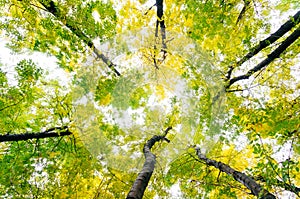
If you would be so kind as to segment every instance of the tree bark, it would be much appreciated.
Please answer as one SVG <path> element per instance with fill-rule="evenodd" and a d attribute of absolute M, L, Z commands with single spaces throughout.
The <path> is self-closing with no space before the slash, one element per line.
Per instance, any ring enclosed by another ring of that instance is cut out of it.
<path fill-rule="evenodd" d="M 238 81 L 245 79 L 247 79 L 254 73 L 259 71 L 268 65 L 274 60 L 277 58 L 279 58 L 281 54 L 282 53 L 294 42 L 299 38 L 300 34 L 300 27 L 298 27 L 295 31 L 282 42 L 273 52 L 268 55 L 266 59 L 265 59 L 253 68 L 251 69 L 245 74 L 235 77 L 231 79 L 230 80 L 228 84 L 225 88 L 227 89 L 233 84 Z"/>
<path fill-rule="evenodd" d="M 51 128 L 43 132 L 35 133 L 14 134 L 12 134 L 0 135 L 0 142 L 19 141 L 24 141 L 32 139 L 37 139 L 53 137 L 57 137 L 70 135 L 73 133 L 71 132 L 70 132 L 67 126 L 63 126 L 65 127 L 57 127 Z"/>
<path fill-rule="evenodd" d="M 160 64 L 163 60 L 164 61 L 167 55 L 166 35 L 166 28 L 164 19 L 163 14 L 163 0 L 156 0 L 156 4 L 155 4 L 157 8 L 157 17 L 155 33 L 155 37 L 158 38 L 158 28 L 160 25 L 160 31 L 162 39 L 162 43 L 161 52 L 163 52 L 163 56 L 161 62 L 160 60 Z M 153 59 L 154 62 L 154 65 L 156 69 L 159 69 L 158 63 L 156 57 L 155 53 Z M 156 51 L 157 47 L 155 42 L 154 47 L 154 51 Z"/>
<path fill-rule="evenodd" d="M 75 26 L 67 22 L 69 21 L 67 19 L 65 26 L 70 30 L 79 38 L 94 52 L 98 59 L 99 57 L 117 76 L 121 76 L 120 72 L 115 68 L 116 66 L 113 62 L 108 59 L 104 54 L 98 51 L 91 39 L 87 36 L 80 30 Z M 50 1 L 49 4 L 48 4 L 43 1 L 39 1 L 44 7 L 44 8 L 59 20 L 60 20 L 64 17 L 59 13 L 59 9 L 58 8 L 53 1 Z"/>
<path fill-rule="evenodd" d="M 289 31 L 298 24 L 300 23 L 300 12 L 299 10 L 296 14 L 287 21 L 275 32 L 265 39 L 259 42 L 259 44 L 252 48 L 248 54 L 246 55 L 233 66 L 229 66 L 230 70 L 228 72 L 227 77 L 229 80 L 233 69 L 238 66 L 242 65 L 243 63 L 251 58 L 258 53 L 263 49 L 274 43 L 276 41 Z"/>
<path fill-rule="evenodd" d="M 284 182 L 277 179 L 277 182 L 273 184 L 276 186 L 278 186 L 286 190 L 294 193 L 299 197 L 300 197 L 300 188 L 292 184 L 293 185 L 289 184 L 288 184 Z"/>
<path fill-rule="evenodd" d="M 166 34 L 165 30 L 166 28 L 163 16 L 163 0 L 156 0 L 157 14 L 157 18 L 156 29 L 155 36 L 158 37 L 158 25 L 160 25 L 161 31 L 162 41 L 163 49 L 165 50 L 167 47 L 165 42 L 166 38 Z"/>
<path fill-rule="evenodd" d="M 156 162 L 156 157 L 151 151 L 151 149 L 155 143 L 161 140 L 166 140 L 164 141 L 170 142 L 169 140 L 165 138 L 165 137 L 168 132 L 168 131 L 172 129 L 172 127 L 168 127 L 165 131 L 165 134 L 162 136 L 155 135 L 149 140 L 148 140 L 144 146 L 143 150 L 145 158 L 145 161 L 143 167 L 141 171 L 138 175 L 134 183 L 133 184 L 131 189 L 126 198 L 127 199 L 140 199 L 143 197 L 145 190 L 148 185 L 150 179 L 154 170 Z"/>
<path fill-rule="evenodd" d="M 299 197 L 300 197 L 300 187 L 298 187 L 293 184 L 287 183 L 278 179 L 276 179 L 275 182 L 272 182 L 272 185 L 278 187 L 279 187 L 286 190 L 294 193 Z M 259 175 L 259 176 L 254 177 L 252 178 L 256 180 L 257 181 L 266 182 L 265 178 Z"/>
<path fill-rule="evenodd" d="M 265 190 L 255 181 L 250 177 L 241 172 L 237 171 L 229 166 L 221 162 L 216 161 L 208 158 L 203 154 L 201 153 L 200 148 L 196 148 L 196 153 L 199 159 L 205 162 L 205 164 L 210 165 L 208 166 L 213 166 L 223 172 L 224 172 L 229 175 L 233 176 L 233 178 L 237 181 L 241 183 L 245 186 L 250 190 L 252 194 L 260 198 L 261 199 L 276 199 L 276 197 L 272 194 Z"/>

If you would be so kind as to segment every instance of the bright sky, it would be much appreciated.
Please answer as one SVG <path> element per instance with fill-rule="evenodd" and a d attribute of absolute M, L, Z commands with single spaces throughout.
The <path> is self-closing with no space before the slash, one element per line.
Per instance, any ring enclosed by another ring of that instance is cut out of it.
<path fill-rule="evenodd" d="M 62 86 L 67 86 L 70 79 L 70 75 L 62 69 L 56 64 L 57 60 L 56 58 L 52 56 L 48 56 L 44 54 L 39 52 L 35 52 L 25 51 L 25 49 L 23 53 L 19 54 L 13 52 L 9 49 L 5 47 L 5 46 L 7 42 L 5 39 L 0 37 L 0 67 L 2 71 L 7 73 L 8 83 L 12 86 L 18 85 L 14 77 L 17 74 L 14 68 L 20 61 L 26 59 L 26 60 L 30 59 L 45 71 L 48 75 L 46 75 L 46 80 L 56 79 Z M 36 58 L 38 57 L 39 59 Z"/>

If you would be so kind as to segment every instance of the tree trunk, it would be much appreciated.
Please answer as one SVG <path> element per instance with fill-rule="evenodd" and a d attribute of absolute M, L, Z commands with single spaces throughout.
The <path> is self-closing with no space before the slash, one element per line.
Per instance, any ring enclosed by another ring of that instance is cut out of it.
<path fill-rule="evenodd" d="M 168 131 L 172 129 L 172 127 L 168 127 L 165 131 L 165 134 L 162 136 L 155 135 L 149 140 L 147 142 L 144 146 L 143 150 L 145 158 L 145 162 L 141 171 L 138 175 L 131 189 L 126 198 L 127 199 L 141 199 L 143 196 L 146 188 L 148 184 L 154 170 L 156 162 L 156 157 L 151 151 L 151 149 L 155 143 L 161 140 L 166 140 L 164 141 L 170 142 L 169 140 L 165 138 L 165 137 L 168 132 Z"/>
<path fill-rule="evenodd" d="M 261 199 L 276 199 L 276 197 L 272 194 L 265 190 L 255 181 L 250 177 L 241 172 L 235 170 L 229 166 L 221 162 L 216 161 L 208 158 L 203 154 L 201 153 L 200 148 L 196 148 L 196 153 L 199 159 L 205 162 L 205 164 L 210 165 L 208 166 L 213 166 L 223 172 L 232 176 L 233 176 L 234 179 L 239 182 L 246 186 L 251 192 L 254 195 L 260 198 Z"/>

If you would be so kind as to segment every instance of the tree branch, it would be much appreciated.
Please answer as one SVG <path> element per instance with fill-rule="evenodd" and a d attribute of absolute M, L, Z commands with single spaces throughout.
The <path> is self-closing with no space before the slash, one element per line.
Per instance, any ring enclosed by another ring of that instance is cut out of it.
<path fill-rule="evenodd" d="M 67 126 L 62 126 L 64 127 L 54 127 L 47 130 L 43 132 L 35 133 L 14 134 L 12 134 L 0 135 L 0 142 L 19 141 L 24 141 L 32 139 L 36 139 L 53 137 L 57 137 L 70 135 L 73 133 L 71 132 L 70 132 Z"/>
<path fill-rule="evenodd" d="M 300 195 L 300 187 L 298 187 L 293 184 L 289 184 L 278 179 L 274 179 L 277 181 L 271 183 L 273 184 L 271 185 L 278 187 L 279 187 L 286 190 L 294 193 L 298 196 L 300 196 L 299 193 Z M 255 180 L 263 182 L 266 182 L 265 178 L 262 176 L 260 175 L 256 177 L 253 177 Z"/>
<path fill-rule="evenodd" d="M 154 52 L 153 59 L 154 65 L 156 69 L 160 69 L 158 65 L 163 62 L 166 58 L 167 54 L 166 35 L 166 28 L 163 13 L 163 0 L 156 0 L 155 6 L 157 7 L 157 19 L 155 29 L 155 38 L 158 39 L 158 28 L 160 25 L 160 30 L 162 41 L 162 46 L 160 52 L 164 53 L 163 54 L 161 58 L 157 59 L 155 53 L 157 49 L 156 42 L 155 40 L 154 48 Z"/>
<path fill-rule="evenodd" d="M 276 197 L 272 194 L 265 190 L 257 183 L 250 177 L 241 172 L 237 171 L 226 164 L 208 158 L 203 154 L 201 152 L 199 147 L 195 147 L 196 153 L 199 159 L 205 162 L 205 164 L 210 165 L 208 166 L 213 166 L 223 172 L 224 172 L 229 175 L 233 176 L 233 178 L 237 181 L 241 183 L 249 189 L 253 195 L 254 195 L 261 198 L 259 199 L 275 199 Z"/>
<path fill-rule="evenodd" d="M 141 171 L 138 175 L 134 183 L 133 184 L 131 189 L 126 198 L 127 199 L 140 199 L 143 197 L 145 190 L 148 185 L 150 179 L 154 170 L 156 162 L 156 157 L 151 151 L 151 149 L 155 143 L 161 140 L 165 140 L 168 142 L 170 141 L 165 138 L 165 137 L 168 132 L 168 131 L 172 129 L 172 127 L 168 127 L 165 131 L 163 136 L 154 135 L 150 140 L 148 140 L 144 146 L 143 150 L 145 158 L 145 161 L 143 167 Z"/>
<path fill-rule="evenodd" d="M 66 20 L 65 26 L 70 30 L 78 37 L 82 40 L 83 40 L 86 45 L 94 52 L 98 59 L 99 57 L 117 76 L 121 76 L 120 72 L 115 68 L 117 66 L 112 62 L 102 53 L 98 51 L 91 39 L 80 30 L 74 25 L 68 22 L 68 20 Z M 48 12 L 49 12 L 59 20 L 63 19 L 63 15 L 62 17 L 61 15 L 58 8 L 53 1 L 50 1 L 49 4 L 47 4 L 43 1 L 40 0 L 39 3 L 41 3 L 45 8 Z"/>
<path fill-rule="evenodd" d="M 267 38 L 259 42 L 259 44 L 250 50 L 251 51 L 235 64 L 235 66 L 230 66 L 227 75 L 227 77 L 229 80 L 233 69 L 238 66 L 242 65 L 243 63 L 251 58 L 258 53 L 263 49 L 267 47 L 271 44 L 272 44 L 280 38 L 298 24 L 299 24 L 300 20 L 300 11 L 299 11 L 280 27 L 277 31 L 272 34 Z"/>
<path fill-rule="evenodd" d="M 228 89 L 231 85 L 240 80 L 247 79 L 254 73 L 259 71 L 271 63 L 275 59 L 280 57 L 281 53 L 283 53 L 287 48 L 288 47 L 299 38 L 300 34 L 300 27 L 299 27 L 278 46 L 273 52 L 268 55 L 266 59 L 265 59 L 253 68 L 249 70 L 246 74 L 235 77 L 231 79 L 230 78 L 228 85 L 224 88 Z"/>
<path fill-rule="evenodd" d="M 300 195 L 300 188 L 292 184 L 292 185 L 286 183 L 281 181 L 278 179 L 277 178 L 277 182 L 273 185 L 278 186 L 286 190 L 294 193 L 298 196 L 300 196 L 299 193 Z"/>
<path fill-rule="evenodd" d="M 14 103 L 1 108 L 0 107 L 0 112 L 6 109 L 17 105 L 22 102 L 24 98 L 22 97 L 20 100 Z"/>
<path fill-rule="evenodd" d="M 244 5 L 237 19 L 236 24 L 236 26 L 239 22 L 240 21 L 241 21 L 244 16 L 246 11 L 249 7 L 251 1 L 249 0 L 244 0 Z"/>
<path fill-rule="evenodd" d="M 163 15 L 163 0 L 156 0 L 157 12 L 157 18 L 156 29 L 155 36 L 158 37 L 158 26 L 159 24 L 161 29 L 162 41 L 163 49 L 167 49 L 165 41 L 166 39 L 165 25 Z"/>

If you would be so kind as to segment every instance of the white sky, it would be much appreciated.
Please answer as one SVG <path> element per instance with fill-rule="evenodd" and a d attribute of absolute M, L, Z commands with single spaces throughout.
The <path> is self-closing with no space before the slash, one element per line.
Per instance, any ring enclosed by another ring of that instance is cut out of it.
<path fill-rule="evenodd" d="M 7 42 L 5 39 L 0 37 L 0 67 L 2 71 L 7 73 L 8 83 L 12 86 L 16 86 L 17 84 L 15 77 L 17 74 L 14 68 L 20 61 L 24 59 L 28 60 L 30 59 L 35 63 L 36 63 L 38 67 L 42 68 L 45 72 L 49 74 L 50 75 L 46 75 L 46 81 L 49 80 L 56 80 L 63 86 L 68 86 L 68 84 L 70 80 L 70 75 L 69 73 L 65 71 L 56 64 L 57 60 L 54 56 L 48 56 L 42 53 L 38 52 L 34 52 L 26 51 L 20 54 L 15 53 L 13 52 L 9 49 L 5 47 L 5 46 Z"/>

